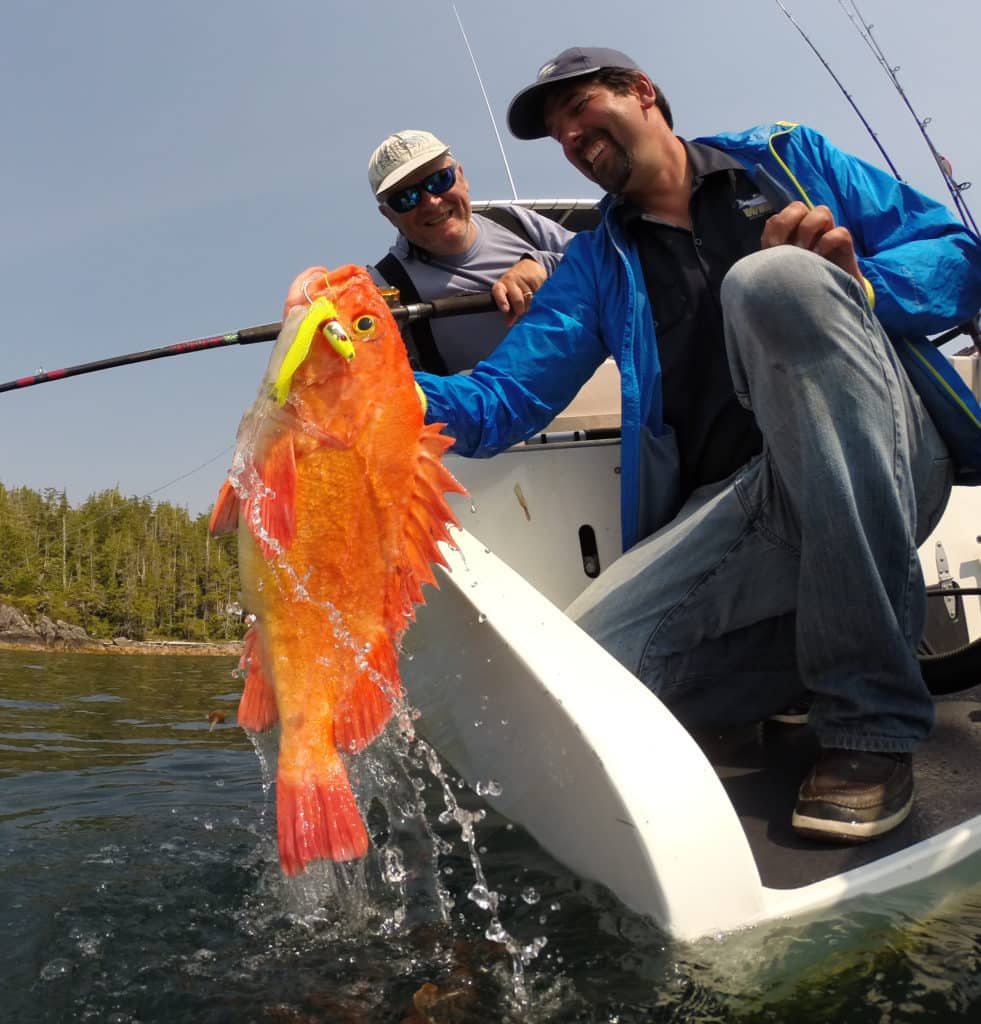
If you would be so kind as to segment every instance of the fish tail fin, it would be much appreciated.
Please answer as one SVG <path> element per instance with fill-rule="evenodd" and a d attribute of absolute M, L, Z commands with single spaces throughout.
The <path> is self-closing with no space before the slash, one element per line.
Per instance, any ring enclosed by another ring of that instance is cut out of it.
<path fill-rule="evenodd" d="M 244 687 L 238 710 L 238 721 L 240 726 L 252 732 L 264 732 L 276 724 L 279 718 L 278 707 L 274 691 L 262 668 L 259 633 L 254 625 L 246 634 L 243 643 L 243 653 L 238 666 L 246 671 Z"/>
<path fill-rule="evenodd" d="M 226 478 L 220 490 L 210 517 L 209 530 L 211 535 L 217 537 L 234 532 L 238 527 L 240 504 L 239 499 L 233 488 L 230 480 Z"/>
<path fill-rule="evenodd" d="M 336 749 L 355 754 L 359 753 L 374 739 L 380 735 L 392 716 L 395 701 L 402 697 L 402 681 L 399 676 L 398 656 L 392 644 L 381 639 L 367 654 L 368 670 L 361 673 L 350 692 L 334 711 L 334 745 Z"/>
<path fill-rule="evenodd" d="M 348 861 L 362 858 L 368 850 L 368 836 L 345 770 L 339 758 L 334 758 L 326 765 L 318 766 L 316 775 L 305 773 L 298 778 L 280 767 L 277 779 L 277 828 L 280 860 L 286 875 L 299 875 L 312 860 Z"/>

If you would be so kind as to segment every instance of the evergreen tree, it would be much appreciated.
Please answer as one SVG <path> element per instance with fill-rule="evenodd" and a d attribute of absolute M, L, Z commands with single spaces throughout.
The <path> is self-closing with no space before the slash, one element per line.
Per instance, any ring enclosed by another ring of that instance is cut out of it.
<path fill-rule="evenodd" d="M 0 600 L 33 617 L 41 613 L 80 626 L 95 637 L 125 636 L 134 639 L 224 640 L 241 638 L 245 628 L 237 609 L 239 587 L 236 537 L 210 538 L 207 514 L 192 518 L 185 508 L 134 497 L 124 498 L 116 487 L 91 496 L 75 510 L 69 505 L 65 492 L 50 488 L 40 494 L 27 488 L 8 489 L 0 483 Z"/>

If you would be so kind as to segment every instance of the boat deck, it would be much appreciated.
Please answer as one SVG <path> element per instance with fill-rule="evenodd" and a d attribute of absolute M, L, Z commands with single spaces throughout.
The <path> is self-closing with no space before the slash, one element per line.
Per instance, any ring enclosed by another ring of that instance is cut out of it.
<path fill-rule="evenodd" d="M 981 684 L 965 692 L 936 699 L 936 723 L 930 738 L 914 756 L 916 799 L 912 813 L 900 827 L 873 842 L 855 845 L 824 844 L 795 835 L 789 824 L 799 784 L 809 769 L 818 750 L 814 735 L 808 727 L 770 723 L 736 732 L 699 738 L 738 813 L 756 860 L 764 887 L 786 890 L 816 882 L 906 848 L 981 813 L 981 768 L 976 757 L 981 739 Z"/>

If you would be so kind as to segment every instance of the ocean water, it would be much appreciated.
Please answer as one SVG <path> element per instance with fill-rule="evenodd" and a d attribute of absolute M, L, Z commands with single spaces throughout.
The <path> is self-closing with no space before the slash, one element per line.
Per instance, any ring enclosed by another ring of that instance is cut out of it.
<path fill-rule="evenodd" d="M 231 658 L 76 655 L 0 651 L 0 1020 L 15 1022 L 249 1022 L 443 1024 L 466 1022 L 835 1022 L 976 1021 L 981 1019 L 981 858 L 891 896 L 851 904 L 833 916 L 783 923 L 690 945 L 674 944 L 649 921 L 626 910 L 606 891 L 574 876 L 544 853 L 524 831 L 496 815 L 417 741 L 397 740 L 358 774 L 377 851 L 361 869 L 316 869 L 301 881 L 283 879 L 275 850 L 275 812 L 267 765 L 234 720 L 240 687 Z M 217 711 L 226 717 L 211 730 L 208 716 Z"/>

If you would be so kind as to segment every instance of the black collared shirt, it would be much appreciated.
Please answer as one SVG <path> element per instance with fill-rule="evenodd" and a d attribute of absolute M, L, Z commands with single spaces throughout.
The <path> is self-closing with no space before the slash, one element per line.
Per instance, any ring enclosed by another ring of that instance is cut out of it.
<path fill-rule="evenodd" d="M 735 261 L 758 249 L 767 215 L 772 211 L 738 161 L 713 147 L 683 140 L 694 175 L 689 207 L 691 230 L 670 225 L 625 204 L 619 213 L 628 235 L 636 242 L 653 313 L 663 377 L 664 418 L 676 432 L 681 460 L 681 484 L 683 498 L 699 486 L 725 478 L 762 449 L 762 439 L 752 413 L 741 406 L 735 395 L 725 347 L 720 299 L 721 280 Z"/>

